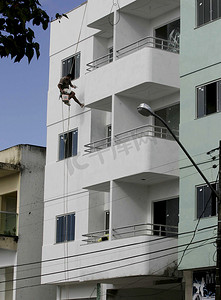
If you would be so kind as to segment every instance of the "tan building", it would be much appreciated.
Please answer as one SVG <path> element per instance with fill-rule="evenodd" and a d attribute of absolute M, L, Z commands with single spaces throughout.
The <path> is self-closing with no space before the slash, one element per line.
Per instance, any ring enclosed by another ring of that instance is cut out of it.
<path fill-rule="evenodd" d="M 16 299 L 29 300 L 54 298 L 54 288 L 42 286 L 40 286 L 40 269 L 42 238 L 43 197 L 44 179 L 44 172 L 46 148 L 29 145 L 18 145 L 5 150 L 0 151 L 0 300 L 12 300 Z"/>

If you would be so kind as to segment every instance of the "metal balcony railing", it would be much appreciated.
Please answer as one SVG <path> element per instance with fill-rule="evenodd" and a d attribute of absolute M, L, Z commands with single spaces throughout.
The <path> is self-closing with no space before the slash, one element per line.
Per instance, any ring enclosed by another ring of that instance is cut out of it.
<path fill-rule="evenodd" d="M 102 231 L 97 231 L 86 234 L 81 235 L 84 237 L 86 237 L 86 239 L 81 240 L 84 242 L 91 243 L 95 243 L 103 241 L 109 240 L 109 230 L 100 230 Z"/>
<path fill-rule="evenodd" d="M 90 143 L 83 146 L 86 148 L 85 151 L 87 153 L 92 153 L 106 148 L 111 146 L 111 137 L 108 137 L 101 139 Z"/>
<path fill-rule="evenodd" d="M 113 229 L 113 237 L 117 239 L 145 235 L 168 236 L 166 237 L 177 237 L 178 231 L 178 227 L 176 226 L 162 224 L 144 223 L 140 223 L 142 224 L 137 224 L 126 226 L 120 227 Z"/>
<path fill-rule="evenodd" d="M 113 54 L 111 53 L 109 54 L 108 54 L 104 56 L 98 58 L 91 62 L 90 61 L 87 65 L 86 64 L 87 68 L 86 70 L 90 72 L 90 71 L 94 71 L 93 70 L 103 66 L 113 61 Z"/>
<path fill-rule="evenodd" d="M 145 125 L 114 135 L 114 145 L 116 145 L 127 142 L 131 140 L 147 136 L 151 137 L 155 137 L 169 140 L 173 140 L 173 138 L 169 132 L 165 127 L 156 126 L 152 125 Z M 84 151 L 87 153 L 91 153 L 104 149 L 111 146 L 111 139 L 112 138 L 108 137 L 90 143 L 85 145 L 86 150 Z M 178 137 L 179 137 L 179 131 L 177 130 L 173 130 L 174 134 Z"/>
<path fill-rule="evenodd" d="M 11 236 L 16 236 L 17 222 L 17 218 L 18 214 L 13 212 L 10 212 L 0 211 L 0 235 Z"/>
<path fill-rule="evenodd" d="M 163 50 L 179 54 L 179 44 L 176 42 L 159 38 L 148 36 L 126 46 L 116 51 L 116 58 L 120 58 L 124 56 L 128 55 L 145 47 L 157 48 Z M 109 53 L 90 62 L 86 65 L 87 67 L 87 71 L 92 71 L 109 63 L 113 61 L 113 53 Z"/>
<path fill-rule="evenodd" d="M 141 49 L 145 47 L 157 48 L 163 50 L 175 53 L 179 53 L 179 44 L 170 40 L 167 40 L 159 38 L 149 36 L 135 42 L 128 45 L 116 51 L 116 54 L 117 58 L 127 55 Z"/>
<path fill-rule="evenodd" d="M 169 140 L 173 140 L 173 138 L 167 128 L 159 126 L 151 125 L 145 125 L 126 131 L 125 131 L 116 135 L 115 136 L 115 144 L 120 144 L 137 138 L 146 137 L 144 136 L 155 137 Z M 173 130 L 173 131 L 178 138 L 179 131 L 178 130 Z"/>
<path fill-rule="evenodd" d="M 115 239 L 119 239 L 132 237 L 139 236 L 161 236 L 172 237 L 177 238 L 178 230 L 178 226 L 167 225 L 161 224 L 146 223 L 142 223 L 140 224 L 136 224 L 115 228 L 112 231 L 114 240 Z M 91 232 L 87 234 L 83 234 L 83 237 L 87 238 L 82 240 L 84 242 L 91 243 L 95 243 L 104 241 L 109 240 L 109 231 L 107 230 L 103 230 L 101 231 Z"/>

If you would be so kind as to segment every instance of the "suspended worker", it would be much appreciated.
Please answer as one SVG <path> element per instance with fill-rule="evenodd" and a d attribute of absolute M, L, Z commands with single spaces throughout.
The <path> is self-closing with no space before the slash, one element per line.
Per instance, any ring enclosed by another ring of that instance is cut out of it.
<path fill-rule="evenodd" d="M 67 75 L 61 78 L 58 84 L 58 87 L 61 93 L 61 96 L 67 95 L 67 99 L 63 99 L 66 97 L 62 97 L 62 101 L 67 105 L 70 106 L 70 104 L 69 102 L 71 98 L 73 98 L 75 102 L 79 104 L 81 107 L 82 109 L 84 106 L 84 104 L 79 101 L 76 97 L 74 91 L 71 90 L 71 86 L 73 88 L 78 88 L 74 85 L 72 85 L 71 80 L 71 74 L 67 74 Z"/>

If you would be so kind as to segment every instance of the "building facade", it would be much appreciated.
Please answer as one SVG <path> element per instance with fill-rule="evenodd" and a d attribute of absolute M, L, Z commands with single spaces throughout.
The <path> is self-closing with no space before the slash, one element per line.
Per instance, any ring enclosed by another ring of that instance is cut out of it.
<path fill-rule="evenodd" d="M 148 103 L 171 127 L 177 136 L 179 132 L 179 43 L 180 27 L 179 0 L 120 0 L 116 3 L 111 0 L 90 0 L 68 13 L 68 17 L 51 22 L 50 61 L 47 126 L 47 150 L 45 179 L 42 284 L 52 284 L 57 286 L 57 299 L 118 299 L 132 297 L 136 299 L 182 299 L 182 284 L 177 269 L 177 236 L 179 201 L 179 157 L 178 146 L 164 127 L 154 118 L 141 116 L 137 111 L 137 106 L 143 102 Z M 77 86 L 76 95 L 85 105 L 84 110 L 72 101 L 70 107 L 64 105 L 59 97 L 58 83 L 61 77 L 72 73 L 72 84 Z"/>
<path fill-rule="evenodd" d="M 44 184 L 45 148 L 29 145 L 19 145 L 0 151 L 0 300 L 11 300 L 20 299 L 25 300 L 36 299 L 53 299 L 55 296 L 55 288 L 52 286 L 41 286 L 41 266 L 43 226 L 43 196 Z"/>
<path fill-rule="evenodd" d="M 210 183 L 216 190 L 218 179 L 218 166 L 219 140 L 221 139 L 220 126 L 220 93 L 221 55 L 219 50 L 220 46 L 220 37 L 218 34 L 221 22 L 220 17 L 221 1 L 205 1 L 201 0 L 193 1 L 188 0 L 186 1 L 181 1 L 181 18 L 182 22 L 181 35 L 181 55 L 180 66 L 181 102 L 180 137 L 183 143 Z M 179 241 L 180 246 L 186 243 L 184 250 L 188 244 L 184 257 L 181 252 L 180 259 L 180 269 L 184 270 L 184 274 L 187 281 L 186 290 L 186 299 L 191 299 L 193 285 L 193 299 L 200 297 L 204 297 L 208 299 L 214 299 L 215 285 L 216 247 L 217 225 L 217 201 L 210 189 L 191 164 L 182 154 L 180 160 L 180 219 L 179 232 L 192 232 L 185 237 L 184 241 Z"/>

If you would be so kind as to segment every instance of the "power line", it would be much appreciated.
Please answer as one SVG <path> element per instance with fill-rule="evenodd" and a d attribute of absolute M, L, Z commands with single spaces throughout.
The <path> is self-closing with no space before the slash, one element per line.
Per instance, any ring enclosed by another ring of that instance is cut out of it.
<path fill-rule="evenodd" d="M 208 205 L 211 200 L 213 193 L 211 190 L 210 196 L 200 216 L 199 217 L 194 230 L 192 237 L 189 243 L 186 247 L 177 266 L 177 268 L 179 267 L 188 248 L 190 244 L 191 244 L 195 237 L 197 229 L 199 225 L 200 221 L 204 214 L 204 212 L 205 212 Z M 219 173 L 217 175 L 216 182 L 217 184 Z"/>
<path fill-rule="evenodd" d="M 147 243 L 158 242 L 158 241 L 163 242 L 165 241 L 166 242 L 168 238 L 167 236 L 163 236 L 163 237 L 156 238 L 151 240 L 133 243 L 131 243 L 119 246 L 111 247 L 103 249 L 93 251 L 84 253 L 76 254 L 68 256 L 64 256 L 50 259 L 33 262 L 31 262 L 20 264 L 15 265 L 15 267 L 19 268 L 20 267 L 29 266 L 37 264 L 53 262 L 53 261 L 57 261 L 65 259 L 76 258 L 84 256 L 98 253 L 98 254 L 102 253 L 106 253 L 106 251 L 110 251 L 118 249 L 126 248 L 125 250 L 127 251 L 127 248 L 132 246 L 142 245 Z M 193 233 L 193 231 L 187 231 L 185 232 L 174 234 L 175 237 Z M 209 227 L 211 228 L 215 228 L 218 226 L 216 225 L 212 226 Z M 203 231 L 205 229 L 203 228 L 201 228 L 200 231 Z M 206 230 L 208 227 L 205 227 Z"/>
<path fill-rule="evenodd" d="M 72 280 L 81 277 L 92 275 L 100 273 L 117 269 L 130 266 L 133 265 L 145 262 L 152 260 L 157 259 L 170 255 L 177 253 L 177 252 L 175 252 L 173 253 L 168 254 L 158 257 L 149 259 L 145 259 L 145 260 L 132 263 L 123 266 L 119 266 L 104 270 L 99 271 L 84 275 L 80 275 L 73 277 L 69 277 L 69 280 Z M 29 288 L 37 286 L 42 286 L 42 284 L 34 284 L 36 285 L 31 285 L 20 287 L 15 288 L 11 289 L 5 290 L 3 292 L 16 290 L 20 289 Z M 59 281 L 54 281 L 49 283 L 51 284 L 53 283 L 58 284 L 60 282 L 62 282 L 60 279 Z M 193 247 L 190 250 L 201 247 L 202 246 L 200 245 Z M 213 242 L 209 243 L 208 244 L 212 244 Z M 179 252 L 183 251 L 184 250 L 180 250 Z M 203 244 L 205 245 L 201 245 L 204 246 L 207 244 Z M 30 277 L 29 279 L 31 279 Z M 7 282 L 9 282 L 8 280 Z M 2 292 L 1 290 L 0 292 Z"/>
<path fill-rule="evenodd" d="M 0 283 L 12 282 L 17 281 L 30 279 L 48 276 L 64 273 L 68 271 L 68 272 L 80 270 L 88 268 L 107 265 L 107 264 L 120 262 L 125 261 L 129 259 L 135 259 L 142 256 L 151 255 L 165 251 L 167 251 L 183 247 L 187 245 L 188 244 L 182 244 L 184 245 L 180 245 L 167 248 L 153 251 L 146 253 L 138 254 L 127 257 L 109 261 L 79 267 L 70 269 L 68 270 L 56 271 L 49 273 L 38 275 L 28 277 L 13 279 L 14 280 L 1 281 Z M 88 273 L 90 274 L 79 275 L 75 277 L 69 277 L 69 280 L 75 278 L 97 274 L 97 273 L 109 271 L 113 269 L 117 269 L 123 267 L 128 267 L 126 266 L 137 264 L 145 261 L 149 261 L 172 255 L 178 253 L 176 252 L 181 252 L 185 250 L 181 250 L 179 251 L 178 251 L 166 254 L 156 257 L 149 258 L 143 261 L 137 261 L 133 263 L 131 263 L 127 265 L 115 267 L 108 269 L 103 270 L 96 272 Z M 213 238 L 209 238 L 198 241 L 192 242 L 192 245 L 204 242 L 211 240 L 213 240 L 217 237 L 211 237 Z M 196 248 L 201 247 L 205 245 L 199 245 Z M 195 248 L 196 247 L 194 247 L 190 249 L 190 250 Z M 57 281 L 55 282 L 59 282 L 61 281 Z"/>
<path fill-rule="evenodd" d="M 80 195 L 84 194 L 81 196 L 84 197 L 87 192 L 88 194 L 88 191 L 83 191 L 79 192 L 75 192 L 68 194 L 62 195 L 54 198 L 49 201 L 59 200 L 63 201 L 63 198 L 66 197 L 70 198 L 71 196 Z M 185 178 L 191 176 L 195 174 L 197 174 L 197 172 L 195 172 L 188 175 L 182 177 L 180 178 Z M 90 192 L 92 196 L 95 194 L 101 193 L 98 191 L 94 191 L 96 192 Z M 47 208 L 56 205 L 60 205 L 58 204 L 53 204 L 51 205 L 44 208 Z M 87 209 L 82 209 L 77 212 L 80 212 L 85 210 L 89 210 L 89 208 L 85 208 Z M 212 167 L 208 168 L 203 170 L 204 171 L 206 171 L 212 168 Z M 22 207 L 22 208 L 27 205 L 28 206 L 30 206 L 30 203 L 20 207 Z M 169 172 L 167 171 L 168 172 L 164 172 L 161 174 L 166 174 Z M 78 197 L 78 198 L 73 199 L 75 200 L 79 199 L 82 197 Z M 52 220 L 52 217 L 51 219 L 43 220 L 45 221 Z M 166 166 L 164 165 L 159 165 L 161 166 L 157 166 L 157 168 L 162 166 Z M 24 212 L 19 215 L 25 214 L 27 212 Z M 112 189 L 116 189 L 119 187 L 116 187 Z M 178 170 L 178 168 L 176 169 L 172 169 L 174 170 Z M 113 201 L 117 201 L 119 199 L 117 199 Z M 97 205 L 93 207 L 97 207 L 99 205 Z M 32 211 L 35 211 L 35 209 L 32 209 Z M 109 187 L 109 184 L 106 185 Z M 71 200 L 66 200 L 69 201 L 73 201 Z M 40 210 L 41 208 L 40 209 L 36 209 L 36 210 Z M 151 168 L 150 171 L 152 170 Z M 174 163 L 173 161 L 172 163 Z M 166 165 L 168 165 L 167 163 Z M 154 167 L 153 169 L 155 169 Z M 33 204 L 35 204 L 34 202 Z"/>

